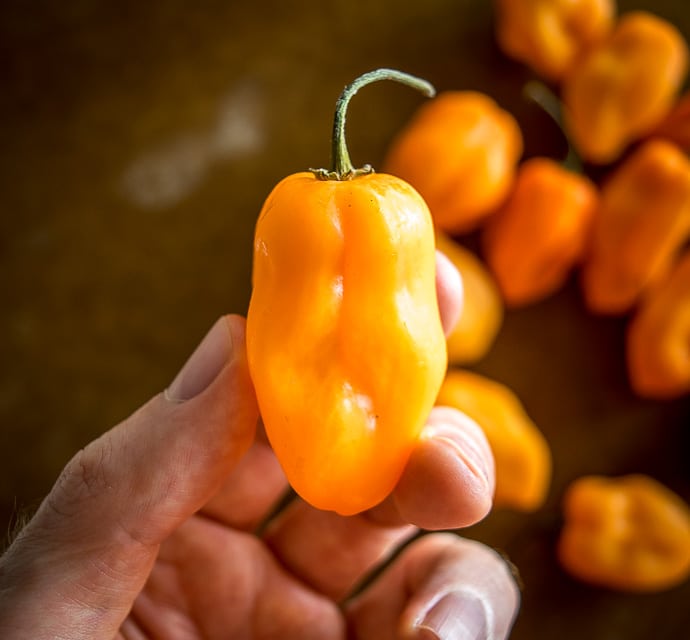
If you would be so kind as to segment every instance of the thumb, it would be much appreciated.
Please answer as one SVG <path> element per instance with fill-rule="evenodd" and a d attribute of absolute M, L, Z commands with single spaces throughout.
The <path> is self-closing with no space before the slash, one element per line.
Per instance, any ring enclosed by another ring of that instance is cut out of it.
<path fill-rule="evenodd" d="M 0 597 L 0 613 L 0 638 L 20 638 L 27 624 L 45 624 L 43 635 L 34 627 L 26 638 L 58 638 L 64 626 L 65 637 L 80 638 L 112 637 L 147 578 L 161 542 L 211 497 L 253 441 L 258 409 L 246 362 L 244 319 L 235 315 L 219 319 L 197 348 L 165 393 L 159 394 L 126 420 L 83 449 L 70 461 L 37 512 L 0 561 Z"/>

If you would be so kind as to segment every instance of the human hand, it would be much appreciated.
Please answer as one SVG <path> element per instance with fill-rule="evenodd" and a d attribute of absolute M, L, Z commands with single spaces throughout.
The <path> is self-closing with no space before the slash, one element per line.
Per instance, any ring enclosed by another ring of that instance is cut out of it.
<path fill-rule="evenodd" d="M 482 518 L 490 507 L 494 481 L 493 463 L 486 439 L 476 425 L 451 409 L 435 408 L 397 486 L 385 502 L 365 513 L 347 518 L 318 510 L 296 498 L 257 535 L 258 528 L 288 485 L 258 423 L 258 410 L 246 363 L 243 318 L 231 316 L 218 320 L 167 390 L 76 455 L 65 468 L 49 495 L 0 561 L 0 637 L 6 640 L 122 640 L 203 638 L 282 639 L 506 638 L 520 600 L 514 580 L 502 558 L 486 547 L 447 533 L 428 534 L 409 544 L 369 587 L 350 599 L 348 594 L 371 569 L 417 533 L 417 527 L 443 529 L 467 526 Z M 459 311 L 460 283 L 454 268 L 441 256 L 437 262 L 437 286 L 444 327 L 451 327 Z"/>

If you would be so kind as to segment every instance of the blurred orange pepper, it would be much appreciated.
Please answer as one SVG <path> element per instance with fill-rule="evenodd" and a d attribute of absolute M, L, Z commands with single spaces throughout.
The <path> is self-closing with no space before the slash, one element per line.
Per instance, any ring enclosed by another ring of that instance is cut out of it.
<path fill-rule="evenodd" d="M 690 92 L 680 97 L 676 104 L 658 126 L 652 131 L 652 136 L 659 137 L 672 141 L 680 147 L 686 152 L 690 151 Z"/>
<path fill-rule="evenodd" d="M 627 359 L 629 375 L 632 387 L 640 396 L 659 398 L 676 397 L 690 392 L 690 250 L 686 250 L 667 278 L 658 284 L 642 301 L 628 328 L 627 339 Z"/>
<path fill-rule="evenodd" d="M 268 196 L 257 221 L 254 246 L 253 287 L 247 318 L 247 358 L 267 436 L 294 490 L 313 506 L 349 516 L 374 506 L 388 495 L 400 476 L 436 398 L 446 370 L 446 348 L 436 295 L 434 230 L 429 210 L 418 192 L 397 177 L 352 168 L 344 141 L 345 110 L 350 97 L 361 87 L 376 80 L 395 79 L 428 92 L 434 89 L 418 79 L 386 69 L 363 75 L 345 89 L 338 103 L 334 133 L 334 171 L 319 170 L 294 174 L 283 179 Z"/>
<path fill-rule="evenodd" d="M 485 94 L 467 91 L 449 91 L 441 94 L 421 107 L 411 121 L 393 141 L 384 164 L 386 171 L 407 181 L 419 191 L 429 205 L 436 227 L 452 233 L 465 232 L 474 228 L 502 202 L 512 185 L 516 165 L 523 151 L 522 135 L 515 118 Z"/>
<path fill-rule="evenodd" d="M 552 81 L 559 81 L 586 50 L 603 39 L 609 32 L 614 21 L 616 8 L 614 0 L 496 0 L 496 33 L 499 46 L 509 56 L 526 64 L 543 77 Z"/>
<path fill-rule="evenodd" d="M 514 307 L 531 303 L 543 298 L 557 290 L 564 282 L 573 266 L 581 259 L 589 236 L 592 219 L 598 203 L 598 193 L 594 184 L 586 177 L 567 170 L 556 162 L 547 158 L 532 158 L 521 165 L 518 171 L 515 187 L 505 204 L 488 222 L 483 235 L 483 249 L 485 258 L 496 278 L 506 303 Z"/>
<path fill-rule="evenodd" d="M 669 111 L 686 74 L 688 58 L 687 45 L 680 32 L 670 23 L 649 13 L 637 11 L 622 16 L 608 39 L 589 53 L 564 79 L 562 89 L 566 130 L 582 157 L 592 162 L 604 164 L 615 160 L 630 142 L 650 133 Z"/>
<path fill-rule="evenodd" d="M 669 588 L 684 581 L 690 574 L 690 510 L 680 497 L 661 484 L 649 477 L 641 475 L 630 475 L 617 478 L 590 476 L 580 478 L 571 484 L 564 497 L 564 514 L 565 522 L 558 545 L 558 556 L 563 567 L 574 576 L 584 581 L 603 586 L 628 591 L 654 591 Z"/>
<path fill-rule="evenodd" d="M 551 457 L 550 450 L 542 434 L 529 417 L 516 395 L 504 385 L 469 371 L 449 370 L 437 398 L 437 404 L 456 408 L 470 417 L 483 429 L 494 455 L 496 470 L 496 487 L 494 499 L 494 506 L 504 506 L 527 512 L 536 510 L 543 504 L 549 487 L 551 475 Z"/>
<path fill-rule="evenodd" d="M 582 282 L 587 305 L 594 312 L 613 314 L 627 312 L 636 302 L 640 295 L 667 273 L 680 248 L 690 232 L 690 161 L 680 149 L 670 142 L 654 139 L 645 142 L 608 177 L 601 190 L 600 206 L 595 217 L 589 254 L 584 263 Z"/>
<path fill-rule="evenodd" d="M 461 315 L 451 334 L 447 338 L 448 359 L 450 364 L 467 364 L 475 362 L 484 357 L 491 347 L 500 329 L 503 318 L 503 304 L 495 281 L 482 262 L 474 253 L 456 242 L 442 232 L 437 230 L 436 235 L 436 245 L 451 261 L 458 270 L 462 280 L 464 294 Z"/>

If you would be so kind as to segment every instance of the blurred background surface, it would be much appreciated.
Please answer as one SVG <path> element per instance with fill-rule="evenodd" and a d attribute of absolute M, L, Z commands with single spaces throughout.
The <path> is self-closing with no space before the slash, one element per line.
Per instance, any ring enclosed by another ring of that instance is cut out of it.
<path fill-rule="evenodd" d="M 17 512 L 35 507 L 72 454 L 167 385 L 191 350 L 219 314 L 245 311 L 249 300 L 253 225 L 264 198 L 279 179 L 295 170 L 328 165 L 333 105 L 342 87 L 363 72 L 386 65 L 423 76 L 442 89 L 472 89 L 486 92 L 517 117 L 526 139 L 526 155 L 564 153 L 564 140 L 547 117 L 521 98 L 521 88 L 532 76 L 525 68 L 506 59 L 494 45 L 492 3 L 482 0 L 279 2 L 246 3 L 226 1 L 144 3 L 131 0 L 52 2 L 3 1 L 0 10 L 0 534 L 10 530 Z M 547 506 L 532 516 L 499 510 L 466 534 L 503 550 L 517 566 L 524 582 L 523 607 L 512 637 L 518 639 L 658 639 L 686 637 L 690 629 L 690 583 L 662 594 L 631 596 L 588 587 L 569 578 L 555 562 L 554 545 L 560 526 L 560 498 L 569 481 L 582 474 L 650 473 L 690 502 L 690 400 L 661 403 L 637 401 L 628 389 L 624 367 L 623 320 L 594 317 L 585 312 L 575 279 L 556 296 L 526 309 L 508 313 L 497 344 L 476 369 L 514 388 L 552 446 L 556 472 Z M 379 165 L 389 141 L 423 99 L 407 88 L 387 83 L 368 87 L 351 105 L 347 136 L 354 163 Z M 690 34 L 690 10 L 683 0 L 619 1 L 619 9 L 647 8 L 675 23 L 687 38 Z"/>

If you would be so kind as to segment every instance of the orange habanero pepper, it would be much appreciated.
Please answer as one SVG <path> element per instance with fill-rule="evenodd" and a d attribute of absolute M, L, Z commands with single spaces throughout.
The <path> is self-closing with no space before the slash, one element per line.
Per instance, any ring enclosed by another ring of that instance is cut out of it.
<path fill-rule="evenodd" d="M 604 183 L 601 190 L 600 206 L 595 217 L 589 253 L 585 260 L 582 276 L 583 289 L 588 307 L 594 312 L 613 314 L 627 312 L 645 291 L 667 273 L 683 243 L 690 233 L 690 161 L 680 149 L 668 141 L 653 139 L 644 143 L 615 170 Z"/>
<path fill-rule="evenodd" d="M 690 510 L 680 497 L 650 477 L 642 475 L 630 475 L 617 478 L 587 476 L 575 480 L 567 490 L 564 499 L 564 524 L 558 544 L 558 557 L 563 567 L 574 576 L 586 582 L 625 591 L 646 592 L 666 589 L 684 581 L 690 574 Z"/>
<path fill-rule="evenodd" d="M 447 339 L 448 359 L 450 364 L 467 364 L 475 362 L 484 357 L 494 342 L 503 321 L 503 305 L 498 288 L 492 276 L 481 261 L 473 252 L 459 244 L 441 231 L 436 232 L 436 247 L 450 259 L 460 274 L 464 292 L 462 309 L 459 319 Z"/>
<path fill-rule="evenodd" d="M 468 91 L 449 91 L 440 94 L 433 100 L 421 107 L 411 121 L 393 141 L 385 161 L 386 171 L 407 181 L 419 191 L 429 205 L 436 227 L 450 233 L 467 232 L 474 228 L 502 202 L 512 185 L 516 166 L 523 149 L 522 135 L 515 118 L 485 94 Z"/>
<path fill-rule="evenodd" d="M 687 45 L 680 32 L 670 23 L 649 13 L 638 11 L 623 15 L 608 39 L 589 53 L 564 80 L 562 88 L 566 129 L 581 156 L 591 162 L 604 164 L 615 160 L 629 143 L 650 133 L 669 111 L 686 74 L 688 57 Z"/>
<path fill-rule="evenodd" d="M 543 504 L 549 487 L 551 475 L 551 457 L 550 450 L 542 434 L 526 413 L 522 404 L 513 392 L 504 385 L 469 371 L 450 370 L 447 374 L 437 400 L 437 404 L 456 408 L 470 417 L 483 429 L 494 456 L 496 472 L 495 506 L 504 506 L 527 512 L 536 510 Z"/>
<path fill-rule="evenodd" d="M 537 157 L 524 162 L 518 171 L 515 187 L 505 204 L 488 222 L 482 236 L 484 256 L 497 281 L 507 305 L 514 307 L 535 302 L 555 292 L 565 281 L 571 269 L 581 258 L 585 250 L 593 217 L 598 203 L 598 193 L 594 184 L 586 177 L 567 170 L 552 159 Z"/>
<path fill-rule="evenodd" d="M 644 397 L 661 398 L 677 397 L 690 392 L 690 248 L 683 254 L 668 276 L 644 297 L 627 330 L 627 363 L 631 385 L 637 394 Z"/>
<path fill-rule="evenodd" d="M 397 71 L 383 69 L 363 75 L 345 89 L 338 102 L 334 130 L 334 170 L 297 173 L 282 180 L 267 198 L 256 224 L 254 247 L 253 288 L 247 319 L 247 346 L 249 366 L 267 436 L 294 490 L 311 505 L 348 516 L 370 508 L 385 498 L 396 484 L 432 407 L 446 369 L 446 346 L 436 297 L 434 232 L 430 212 L 418 192 L 397 177 L 352 168 L 344 141 L 345 110 L 352 95 L 365 84 L 382 79 L 398 80 L 432 95 L 432 85 Z"/>
<path fill-rule="evenodd" d="M 528 65 L 540 75 L 552 81 L 559 81 L 570 69 L 584 52 L 604 38 L 610 31 L 614 21 L 616 8 L 613 0 L 496 0 L 496 36 L 500 47 L 507 55 Z"/>

